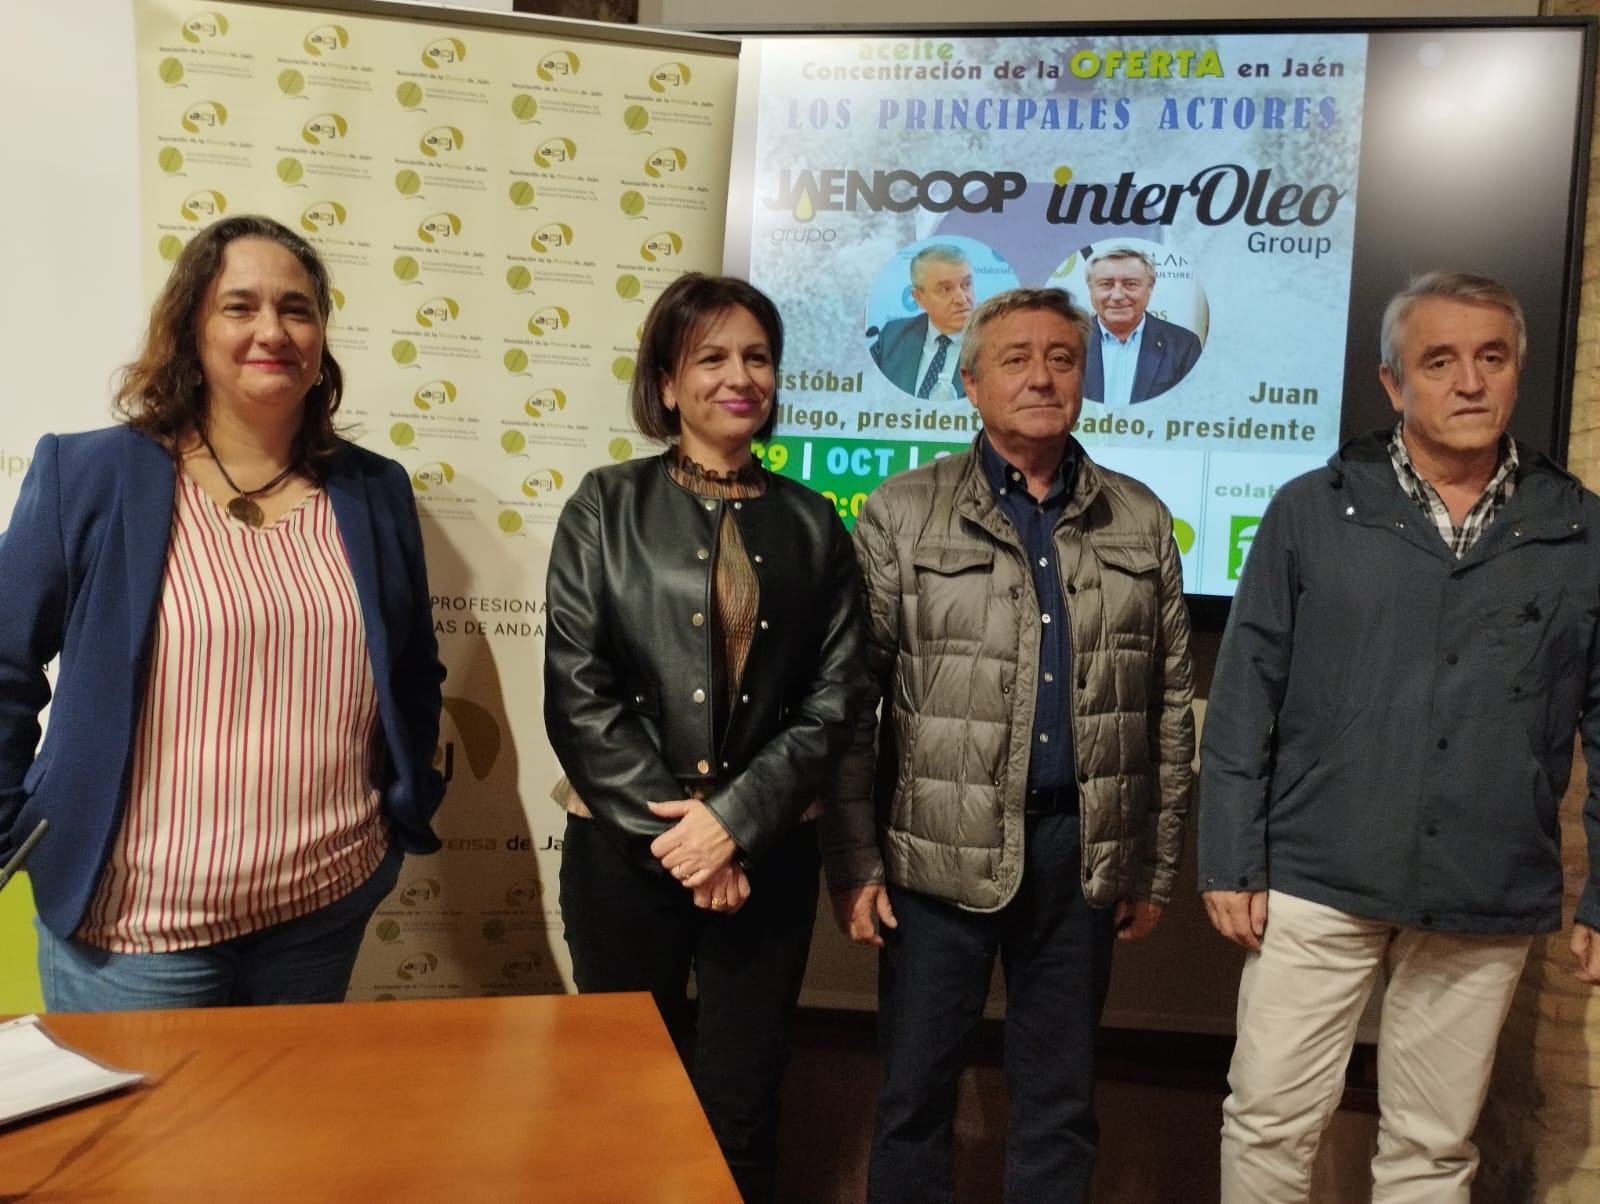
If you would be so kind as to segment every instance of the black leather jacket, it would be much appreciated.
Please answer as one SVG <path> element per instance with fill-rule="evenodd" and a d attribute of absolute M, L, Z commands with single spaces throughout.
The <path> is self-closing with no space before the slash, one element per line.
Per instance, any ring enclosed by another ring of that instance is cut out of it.
<path fill-rule="evenodd" d="M 772 475 L 761 497 L 726 502 L 694 494 L 671 480 L 662 457 L 601 468 L 587 475 L 563 511 L 553 540 L 548 575 L 544 707 L 548 736 L 562 767 L 587 806 L 640 864 L 658 867 L 647 846 L 670 825 L 650 814 L 645 802 L 682 798 L 686 780 L 715 778 L 706 802 L 753 863 L 797 821 L 842 753 L 865 685 L 859 575 L 849 538 L 829 502 L 802 485 Z M 713 567 L 723 509 L 730 506 L 760 586 L 755 630 L 741 686 L 719 744 L 712 715 Z"/>

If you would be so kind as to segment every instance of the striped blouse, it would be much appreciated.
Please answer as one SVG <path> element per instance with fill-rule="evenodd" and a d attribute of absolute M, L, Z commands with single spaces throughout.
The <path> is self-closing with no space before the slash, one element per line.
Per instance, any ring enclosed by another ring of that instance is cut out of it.
<path fill-rule="evenodd" d="M 273 525 L 254 530 L 232 519 L 189 478 L 180 474 L 157 624 L 133 752 L 128 798 L 118 833 L 78 937 L 114 952 L 162 952 L 212 944 L 313 911 L 349 893 L 375 871 L 388 845 L 376 791 L 369 782 L 368 757 L 377 719 L 377 703 L 357 594 L 327 494 L 319 489 Z"/>

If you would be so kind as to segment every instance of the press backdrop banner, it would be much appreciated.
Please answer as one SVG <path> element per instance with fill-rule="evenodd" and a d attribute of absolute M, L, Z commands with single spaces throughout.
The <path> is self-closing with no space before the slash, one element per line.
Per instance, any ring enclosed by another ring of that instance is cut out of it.
<path fill-rule="evenodd" d="M 726 41 L 550 21 L 373 4 L 350 9 L 139 0 L 136 9 L 144 283 L 152 299 L 188 237 L 224 215 L 261 211 L 305 234 L 330 264 L 337 292 L 328 338 L 348 381 L 341 417 L 358 441 L 408 466 L 422 516 L 440 651 L 448 670 L 438 764 L 449 780 L 438 856 L 409 859 L 400 886 L 374 919 L 351 989 L 353 998 L 523 993 L 564 989 L 570 979 L 555 895 L 564 815 L 548 797 L 559 771 L 542 728 L 543 589 L 551 532 L 564 500 L 587 469 L 644 454 L 625 412 L 640 324 L 654 296 L 683 270 L 720 270 L 738 47 Z"/>

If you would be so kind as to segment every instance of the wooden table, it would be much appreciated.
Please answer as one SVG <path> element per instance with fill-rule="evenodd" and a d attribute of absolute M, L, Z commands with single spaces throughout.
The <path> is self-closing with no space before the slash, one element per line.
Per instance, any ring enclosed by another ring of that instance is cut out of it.
<path fill-rule="evenodd" d="M 519 997 L 45 1016 L 46 1027 L 64 1042 L 115 1067 L 147 1072 L 148 1083 L 116 1096 L 0 1129 L 0 1201 L 333 1201 L 380 1204 L 396 1201 L 603 1201 L 609 1204 L 738 1204 L 739 1197 L 678 1058 L 647 994 Z"/>

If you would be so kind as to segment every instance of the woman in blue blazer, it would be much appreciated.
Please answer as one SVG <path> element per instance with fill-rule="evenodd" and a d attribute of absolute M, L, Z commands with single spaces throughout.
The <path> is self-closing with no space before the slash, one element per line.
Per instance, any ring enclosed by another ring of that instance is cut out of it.
<path fill-rule="evenodd" d="M 438 849 L 430 824 L 444 787 L 433 766 L 444 672 L 437 655 L 417 512 L 405 470 L 334 435 L 343 377 L 324 340 L 330 305 L 329 274 L 307 242 L 272 220 L 242 215 L 213 224 L 184 248 L 153 311 L 142 354 L 124 370 L 117 398 L 124 425 L 40 440 L 0 549 L 6 604 L 0 611 L 0 860 L 46 819 L 49 826 L 29 862 L 39 917 L 41 979 L 51 1011 L 342 999 L 368 917 L 395 882 L 403 853 Z M 60 656 L 53 700 L 44 667 Z M 51 702 L 42 748 L 39 718 Z"/>

